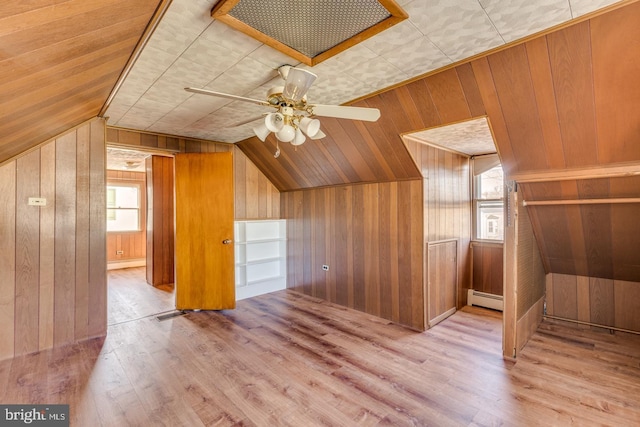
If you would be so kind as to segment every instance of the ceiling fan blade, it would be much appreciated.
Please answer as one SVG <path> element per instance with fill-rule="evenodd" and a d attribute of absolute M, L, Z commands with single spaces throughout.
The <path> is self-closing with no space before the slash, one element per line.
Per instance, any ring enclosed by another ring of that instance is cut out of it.
<path fill-rule="evenodd" d="M 348 106 L 326 105 L 311 105 L 311 110 L 314 115 L 318 116 L 340 118 L 376 122 L 380 116 L 380 111 L 376 108 L 354 107 Z"/>
<path fill-rule="evenodd" d="M 232 128 L 241 126 L 262 119 L 264 119 L 266 113 L 260 116 L 255 116 L 245 120 L 231 124 L 231 125 L 224 127 L 227 128 Z"/>
<path fill-rule="evenodd" d="M 285 99 L 295 103 L 301 100 L 305 95 L 317 77 L 314 73 L 304 69 L 294 68 L 289 68 L 282 95 Z"/>
<path fill-rule="evenodd" d="M 263 106 L 271 106 L 268 102 L 240 96 L 217 92 L 204 89 L 188 87 L 184 89 L 189 92 L 207 95 L 225 98 L 238 101 L 248 102 Z"/>

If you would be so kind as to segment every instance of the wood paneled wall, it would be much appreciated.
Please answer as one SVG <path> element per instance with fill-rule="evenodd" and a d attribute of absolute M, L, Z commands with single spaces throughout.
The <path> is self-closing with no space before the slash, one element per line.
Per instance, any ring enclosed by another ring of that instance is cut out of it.
<path fill-rule="evenodd" d="M 70 1 L 33 0 L 28 2 L 12 1 L 3 3 L 0 13 L 2 20 L 0 75 L 0 98 L 2 102 L 2 120 L 0 124 L 0 163 L 93 117 L 97 116 L 161 1 L 157 0 L 143 0 L 132 2 L 120 0 Z"/>
<path fill-rule="evenodd" d="M 513 359 L 529 340 L 542 320 L 545 288 L 545 274 L 528 211 L 523 205 L 519 192 L 514 191 L 515 186 L 512 182 L 508 185 L 504 247 L 504 310 L 503 355 Z"/>
<path fill-rule="evenodd" d="M 170 285 L 174 283 L 174 262 L 175 258 L 174 249 L 175 238 L 174 227 L 174 158 L 152 155 L 145 160 L 148 206 L 147 215 L 146 242 L 146 281 L 153 286 Z"/>
<path fill-rule="evenodd" d="M 144 259 L 146 256 L 146 208 L 145 185 L 145 173 L 141 172 L 110 170 L 107 170 L 107 184 L 114 183 L 136 184 L 140 186 L 141 203 L 140 208 L 140 231 L 134 232 L 107 232 L 107 262 L 130 260 L 135 259 Z M 117 251 L 124 251 L 119 255 Z"/>
<path fill-rule="evenodd" d="M 471 245 L 472 271 L 471 276 L 471 288 L 479 291 L 496 295 L 503 295 L 503 243 L 473 242 Z"/>
<path fill-rule="evenodd" d="M 545 256 L 547 270 L 555 273 L 640 281 L 640 251 L 634 250 L 640 240 L 640 225 L 637 220 L 640 216 L 640 203 L 623 204 L 573 205 L 528 206 L 541 242 L 540 248 Z M 640 197 L 640 176 L 635 176 L 625 177 L 524 184 L 521 185 L 527 201 L 544 200 L 561 200 L 623 198 Z"/>
<path fill-rule="evenodd" d="M 636 48 L 640 39 L 640 2 L 636 2 L 604 14 L 477 60 L 471 62 L 491 125 L 504 169 L 517 180 L 525 174 L 543 177 L 547 172 L 579 168 L 596 168 L 616 163 L 640 161 L 640 137 L 638 133 L 640 88 L 640 60 Z M 547 272 L 635 281 L 640 281 L 640 252 L 634 249 L 640 236 L 639 205 L 606 205 L 531 207 L 529 211 Z M 525 200 L 574 199 L 629 197 L 640 197 L 640 178 L 623 178 L 552 181 L 537 183 L 521 183 L 520 188 Z"/>
<path fill-rule="evenodd" d="M 421 179 L 387 183 L 352 185 L 281 193 L 281 216 L 287 220 L 288 288 L 341 305 L 369 313 L 420 330 L 425 328 L 425 300 L 423 280 L 424 252 L 423 246 L 422 185 Z M 322 271 L 323 264 L 329 265 L 329 271 Z"/>
<path fill-rule="evenodd" d="M 405 143 L 423 178 L 424 245 L 431 243 L 453 239 L 458 240 L 458 275 L 457 307 L 461 307 L 466 304 L 466 293 L 470 286 L 470 273 L 471 201 L 470 176 L 470 162 L 468 157 L 419 143 L 414 140 L 407 139 Z"/>
<path fill-rule="evenodd" d="M 138 147 L 142 149 L 160 149 L 186 153 L 193 152 L 224 152 L 233 151 L 234 163 L 235 213 L 235 220 L 258 219 L 278 219 L 280 215 L 280 193 L 270 181 L 265 174 L 261 172 L 245 154 L 232 144 L 221 143 L 140 132 L 107 127 L 107 142 L 123 146 Z"/>
<path fill-rule="evenodd" d="M 580 276 L 551 273 L 546 276 L 546 298 L 548 315 L 600 325 L 609 326 L 640 332 L 640 283 L 635 282 Z"/>
<path fill-rule="evenodd" d="M 544 296 L 545 290 L 545 273 L 537 243 L 533 233 L 533 229 L 528 209 L 522 205 L 522 201 L 519 197 L 517 212 L 517 267 L 517 317 L 519 321 L 525 314 L 532 307 Z"/>
<path fill-rule="evenodd" d="M 0 166 L 0 329 L 0 359 L 26 354 L 106 334 L 106 230 L 105 129 L 104 120 L 96 119 L 41 146 L 37 149 Z M 28 197 L 46 197 L 46 207 L 28 206 Z"/>

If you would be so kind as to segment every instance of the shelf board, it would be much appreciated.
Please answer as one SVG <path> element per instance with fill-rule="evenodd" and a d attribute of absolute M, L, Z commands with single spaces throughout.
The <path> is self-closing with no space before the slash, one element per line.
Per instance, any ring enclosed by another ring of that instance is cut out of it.
<path fill-rule="evenodd" d="M 281 274 L 280 275 L 272 276 L 264 278 L 253 280 L 247 281 L 246 286 L 249 286 L 266 282 L 270 281 L 277 280 L 285 279 L 285 275 Z"/>
<path fill-rule="evenodd" d="M 243 263 L 236 263 L 235 265 L 236 267 L 240 267 L 258 264 L 267 263 L 276 261 L 280 261 L 284 260 L 284 257 L 280 256 L 273 256 L 275 257 L 263 258 L 255 260 L 251 260 Z"/>

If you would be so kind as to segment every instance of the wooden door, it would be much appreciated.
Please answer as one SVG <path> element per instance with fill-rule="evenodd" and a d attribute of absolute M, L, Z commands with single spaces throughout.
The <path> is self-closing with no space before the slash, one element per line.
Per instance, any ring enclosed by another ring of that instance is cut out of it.
<path fill-rule="evenodd" d="M 174 248 L 174 183 L 173 158 L 154 155 L 146 159 L 147 210 L 146 251 L 146 279 L 149 284 L 166 289 L 174 288 L 174 263 L 175 259 Z"/>
<path fill-rule="evenodd" d="M 175 159 L 175 185 L 176 201 L 175 205 L 176 301 L 176 309 L 192 309 L 215 310 L 235 308 L 234 252 L 233 237 L 234 214 L 233 161 L 231 152 L 224 153 L 202 153 L 176 154 Z"/>
<path fill-rule="evenodd" d="M 427 267 L 428 275 L 428 325 L 431 327 L 443 320 L 455 312 L 456 308 L 457 294 L 457 240 L 448 240 L 450 241 L 437 242 L 428 244 L 428 263 Z"/>

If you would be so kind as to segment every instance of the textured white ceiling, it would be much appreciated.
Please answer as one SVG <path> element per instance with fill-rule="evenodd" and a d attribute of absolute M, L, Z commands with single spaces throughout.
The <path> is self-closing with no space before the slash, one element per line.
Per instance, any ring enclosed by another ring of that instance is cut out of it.
<path fill-rule="evenodd" d="M 122 170 L 140 172 L 145 172 L 145 159 L 151 154 L 133 150 L 122 149 L 113 147 L 107 147 L 107 169 L 112 170 Z"/>
<path fill-rule="evenodd" d="M 252 136 L 252 124 L 233 127 L 235 123 L 260 115 L 265 109 L 256 105 L 185 92 L 183 87 L 192 86 L 260 99 L 264 99 L 267 90 L 280 81 L 275 70 L 283 64 L 300 65 L 293 59 L 211 18 L 210 12 L 217 0 L 174 0 L 107 110 L 108 125 L 224 142 L 237 142 Z M 616 2 L 612 0 L 396 0 L 409 15 L 409 19 L 311 68 L 319 76 L 308 93 L 310 103 L 341 104 L 572 19 Z"/>
<path fill-rule="evenodd" d="M 492 135 L 486 117 L 479 118 L 457 123 L 424 130 L 417 132 L 403 135 L 419 142 L 426 143 L 430 145 L 436 146 L 471 156 L 495 153 L 496 149 Z"/>

